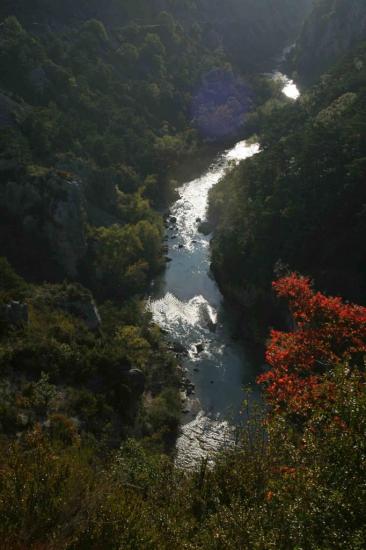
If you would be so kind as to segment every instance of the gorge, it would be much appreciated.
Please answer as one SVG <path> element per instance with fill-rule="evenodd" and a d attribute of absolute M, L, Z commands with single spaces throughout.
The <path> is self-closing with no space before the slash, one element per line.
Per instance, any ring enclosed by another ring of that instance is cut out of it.
<path fill-rule="evenodd" d="M 366 131 L 366 0 L 55 0 L 1 0 L 0 15 L 0 547 L 8 550 L 360 550 L 366 547 Z"/>

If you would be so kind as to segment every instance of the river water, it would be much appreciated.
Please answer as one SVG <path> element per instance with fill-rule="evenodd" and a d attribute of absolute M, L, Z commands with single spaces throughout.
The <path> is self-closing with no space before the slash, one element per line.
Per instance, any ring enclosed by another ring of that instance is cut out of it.
<path fill-rule="evenodd" d="M 242 344 L 232 337 L 236 332 L 233 319 L 223 303 L 223 298 L 210 271 L 210 236 L 205 236 L 197 231 L 201 221 L 205 219 L 209 191 L 235 164 L 258 153 L 261 146 L 241 141 L 232 148 L 219 155 L 201 177 L 187 182 L 178 189 L 179 198 L 172 206 L 167 230 L 168 264 L 162 280 L 158 281 L 149 302 L 154 321 L 176 342 L 187 352 L 179 357 L 186 386 L 182 390 L 182 400 L 183 420 L 177 444 L 177 466 L 192 467 L 202 458 L 213 457 L 215 452 L 227 445 L 233 445 L 233 426 L 239 422 L 244 398 L 244 387 L 253 383 L 257 373 L 254 365 L 250 362 Z M 293 83 L 283 77 L 284 93 L 294 92 Z"/>

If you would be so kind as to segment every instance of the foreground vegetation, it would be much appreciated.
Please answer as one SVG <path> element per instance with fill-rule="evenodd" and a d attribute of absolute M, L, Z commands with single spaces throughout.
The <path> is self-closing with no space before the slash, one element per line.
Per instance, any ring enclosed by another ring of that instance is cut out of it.
<path fill-rule="evenodd" d="M 98 451 L 118 447 L 121 441 L 130 435 L 148 439 L 151 445 L 168 452 L 174 442 L 180 415 L 179 383 L 175 358 L 171 355 L 158 327 L 152 324 L 150 316 L 145 310 L 145 305 L 136 298 L 126 301 L 119 307 L 108 301 L 98 308 L 89 291 L 77 284 L 64 283 L 60 285 L 29 286 L 13 271 L 6 260 L 0 258 L 0 279 L 2 290 L 0 308 L 0 427 L 3 437 L 11 439 L 31 430 L 39 424 L 50 433 L 68 443 L 84 440 Z"/>
<path fill-rule="evenodd" d="M 76 437 L 70 426 L 38 423 L 14 442 L 3 442 L 1 457 L 0 508 L 0 531 L 4 548 L 115 548 L 126 549 L 185 548 L 222 549 L 364 548 L 366 541 L 366 467 L 365 460 L 366 400 L 364 367 L 366 310 L 314 292 L 307 279 L 292 274 L 277 282 L 275 288 L 279 296 L 288 300 L 296 328 L 290 333 L 273 332 L 267 353 L 270 370 L 263 375 L 270 412 L 252 411 L 251 422 L 241 428 L 238 447 L 221 455 L 211 470 L 204 462 L 196 472 L 183 472 L 176 469 L 168 457 L 147 449 L 143 442 L 129 440 L 116 452 L 102 458 Z"/>

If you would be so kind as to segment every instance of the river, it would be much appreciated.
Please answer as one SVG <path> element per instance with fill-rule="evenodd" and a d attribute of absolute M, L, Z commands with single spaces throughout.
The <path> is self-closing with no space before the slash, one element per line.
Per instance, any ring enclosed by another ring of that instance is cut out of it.
<path fill-rule="evenodd" d="M 205 236 L 198 231 L 200 221 L 205 219 L 209 191 L 235 164 L 258 153 L 261 146 L 241 141 L 232 148 L 218 155 L 209 168 L 199 177 L 182 185 L 178 190 L 179 198 L 172 207 L 166 234 L 169 262 L 161 282 L 157 281 L 156 287 L 148 303 L 155 322 L 180 346 L 186 350 L 186 354 L 179 355 L 185 386 L 182 390 L 182 405 L 183 419 L 180 436 L 177 441 L 177 465 L 186 468 L 194 466 L 200 459 L 214 456 L 215 451 L 233 443 L 233 426 L 240 421 L 242 405 L 245 396 L 244 387 L 254 382 L 257 371 L 249 359 L 243 345 L 234 338 L 235 331 L 234 320 L 224 304 L 222 296 L 210 271 L 210 236 Z M 284 94 L 295 99 L 297 92 L 296 84 L 277 72 L 274 78 L 282 78 Z"/>

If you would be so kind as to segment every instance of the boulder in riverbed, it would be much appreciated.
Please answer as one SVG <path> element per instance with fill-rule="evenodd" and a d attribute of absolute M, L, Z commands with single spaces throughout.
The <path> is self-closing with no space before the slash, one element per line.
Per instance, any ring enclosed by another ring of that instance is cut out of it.
<path fill-rule="evenodd" d="M 212 227 L 210 223 L 206 221 L 205 221 L 199 224 L 198 231 L 202 234 L 206 236 L 207 236 L 212 233 L 213 228 Z"/>
<path fill-rule="evenodd" d="M 202 353 L 204 350 L 204 345 L 202 342 L 200 343 L 195 344 L 196 352 L 198 354 Z"/>
<path fill-rule="evenodd" d="M 177 342 L 173 342 L 170 348 L 169 349 L 175 353 L 178 354 L 182 354 L 186 355 L 187 354 L 187 350 L 181 343 Z"/>

